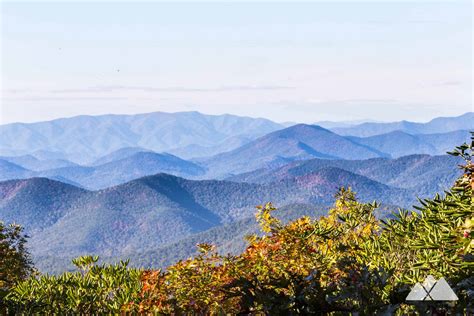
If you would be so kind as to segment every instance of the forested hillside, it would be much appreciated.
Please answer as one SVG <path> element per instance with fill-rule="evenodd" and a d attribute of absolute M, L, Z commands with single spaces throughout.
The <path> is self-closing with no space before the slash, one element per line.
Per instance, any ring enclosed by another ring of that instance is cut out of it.
<path fill-rule="evenodd" d="M 234 176 L 227 178 L 231 181 L 254 183 L 266 183 L 270 181 L 274 181 L 288 179 L 313 173 L 319 170 L 332 167 L 342 169 L 368 178 L 375 181 L 396 187 L 415 190 L 416 194 L 423 195 L 443 191 L 460 175 L 458 165 L 462 160 L 458 157 L 453 157 L 448 155 L 440 156 L 418 155 L 412 155 L 394 159 L 378 158 L 363 160 L 340 160 L 314 159 L 298 161 L 290 163 L 279 168 L 264 168 Z"/>
<path fill-rule="evenodd" d="M 210 180 L 202 181 L 194 181 L 163 174 L 141 178 L 118 186 L 96 191 L 87 191 L 74 186 L 43 178 L 35 178 L 24 180 L 11 180 L 0 183 L 0 210 L 3 220 L 20 223 L 27 228 L 27 232 L 32 236 L 30 243 L 34 254 L 37 259 L 49 256 L 72 257 L 89 251 L 104 256 L 120 257 L 131 252 L 136 253 L 155 250 L 166 244 L 176 242 L 193 234 L 204 231 L 216 226 L 252 217 L 254 207 L 264 201 L 274 201 L 275 205 L 283 207 L 290 204 L 301 203 L 306 204 L 306 211 L 320 205 L 329 205 L 338 187 L 347 185 L 359 191 L 362 200 L 371 201 L 379 197 L 380 201 L 388 205 L 408 206 L 415 201 L 411 191 L 388 186 L 359 175 L 337 168 L 327 168 L 305 175 L 263 184 L 257 184 Z"/>

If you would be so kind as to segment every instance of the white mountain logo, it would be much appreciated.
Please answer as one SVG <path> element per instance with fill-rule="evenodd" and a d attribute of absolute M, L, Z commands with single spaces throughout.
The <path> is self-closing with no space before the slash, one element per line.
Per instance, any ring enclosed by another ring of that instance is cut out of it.
<path fill-rule="evenodd" d="M 426 277 L 422 285 L 418 282 L 415 284 L 411 291 L 406 298 L 406 301 L 457 301 L 458 297 L 443 277 L 437 280 L 432 276 L 430 275 Z"/>

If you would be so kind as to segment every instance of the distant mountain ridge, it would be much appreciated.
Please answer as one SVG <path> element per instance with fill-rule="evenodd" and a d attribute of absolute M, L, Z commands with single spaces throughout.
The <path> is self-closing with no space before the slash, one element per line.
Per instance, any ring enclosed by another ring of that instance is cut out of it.
<path fill-rule="evenodd" d="M 0 180 L 17 179 L 22 179 L 34 177 L 44 177 L 55 180 L 76 185 L 89 189 L 102 189 L 127 182 L 131 180 L 158 173 L 167 173 L 188 178 L 196 178 L 204 175 L 206 171 L 204 168 L 194 163 L 166 153 L 160 154 L 135 148 L 131 149 L 127 149 L 118 151 L 101 158 L 95 162 L 102 164 L 90 166 L 82 166 L 74 164 L 70 166 L 37 171 L 29 170 L 0 158 Z"/>
<path fill-rule="evenodd" d="M 250 183 L 266 183 L 288 179 L 308 175 L 323 169 L 332 168 L 339 168 L 368 178 L 375 181 L 395 187 L 413 190 L 415 194 L 422 195 L 426 195 L 435 192 L 441 192 L 451 185 L 461 173 L 457 166 L 462 162 L 460 158 L 446 155 L 439 156 L 419 155 L 411 155 L 394 159 L 378 158 L 363 160 L 338 160 L 316 159 L 296 161 L 275 169 L 265 168 L 227 178 L 231 181 Z"/>
<path fill-rule="evenodd" d="M 203 164 L 211 171 L 213 175 L 219 176 L 240 173 L 257 169 L 266 166 L 276 166 L 285 164 L 295 160 L 315 158 L 338 159 L 362 159 L 387 156 L 385 154 L 369 147 L 340 136 L 326 129 L 314 125 L 298 124 L 281 130 L 270 133 L 234 150 L 216 155 L 207 159 L 198 160 Z"/>
<path fill-rule="evenodd" d="M 100 189 L 119 184 L 145 176 L 160 173 L 166 173 L 190 179 L 221 179 L 256 170 L 278 168 L 294 161 L 318 158 L 333 160 L 343 159 L 358 160 L 374 157 L 386 157 L 396 158 L 408 155 L 419 154 L 440 155 L 469 139 L 469 131 L 465 130 L 436 134 L 418 134 L 414 135 L 399 131 L 368 137 L 340 136 L 323 128 L 313 125 L 298 124 L 287 128 L 270 133 L 233 150 L 205 158 L 186 160 L 167 153 L 158 153 L 139 147 L 125 147 L 97 159 L 89 165 L 83 166 L 58 158 L 41 160 L 32 156 L 4 157 L 0 156 L 0 180 L 21 179 L 32 177 L 45 177 L 90 189 Z"/>
<path fill-rule="evenodd" d="M 0 154 L 10 156 L 29 154 L 36 152 L 62 152 L 70 160 L 77 163 L 89 163 L 101 156 L 125 147 L 140 147 L 158 152 L 179 150 L 190 145 L 197 145 L 205 148 L 219 145 L 234 137 L 239 137 L 243 140 L 247 138 L 253 139 L 283 127 L 279 124 L 263 118 L 251 118 L 225 114 L 221 115 L 205 115 L 198 112 L 181 112 L 173 113 L 156 112 L 147 114 L 123 115 L 80 116 L 35 123 L 16 123 L 0 125 Z M 191 153 L 180 153 L 184 156 L 189 157 Z"/>
<path fill-rule="evenodd" d="M 331 128 L 332 131 L 338 134 L 345 136 L 367 137 L 372 136 L 389 133 L 395 131 L 400 131 L 411 134 L 428 134 L 452 132 L 459 130 L 474 130 L 474 112 L 469 112 L 456 117 L 441 117 L 435 118 L 426 123 L 420 123 L 405 121 L 386 123 L 376 123 L 370 122 L 348 127 L 339 127 Z"/>
<path fill-rule="evenodd" d="M 72 163 L 91 164 L 100 157 L 124 148 L 140 148 L 157 152 L 167 152 L 185 159 L 209 157 L 241 147 L 256 139 L 272 132 L 296 125 L 298 123 L 276 123 L 266 119 L 244 117 L 226 114 L 222 115 L 207 115 L 196 112 L 181 112 L 173 113 L 156 112 L 134 115 L 121 115 L 81 116 L 34 123 L 16 123 L 0 125 L 0 156 L 31 156 L 40 160 L 57 160 L 56 164 L 68 160 Z M 357 125 L 352 122 L 320 122 L 333 132 L 342 136 L 367 137 L 401 131 L 410 134 L 435 134 L 465 130 L 474 130 L 474 111 L 457 117 L 437 118 L 427 123 L 417 123 L 405 121 L 389 123 L 368 122 Z M 51 167 L 36 165 L 31 160 L 28 170 L 51 169 Z"/>
<path fill-rule="evenodd" d="M 76 166 L 78 165 L 70 161 L 63 159 L 54 158 L 48 159 L 39 159 L 31 155 L 23 155 L 21 156 L 0 156 L 0 159 L 5 160 L 20 166 L 27 169 L 34 171 L 39 171 L 51 169 L 56 168 Z"/>
<path fill-rule="evenodd" d="M 25 178 L 33 176 L 33 172 L 30 170 L 23 168 L 23 167 L 4 159 L 0 159 L 0 181 L 4 180 L 13 179 L 18 179 Z"/>
<path fill-rule="evenodd" d="M 146 148 L 136 147 L 124 147 L 110 153 L 100 157 L 88 165 L 91 166 L 97 166 L 120 160 L 131 157 L 135 154 L 140 153 L 146 153 L 150 152 L 153 153 L 153 151 L 145 149 Z"/>
<path fill-rule="evenodd" d="M 436 155 L 443 154 L 453 149 L 456 144 L 461 144 L 470 138 L 470 134 L 468 130 L 458 130 L 444 133 L 426 134 L 409 134 L 405 132 L 397 130 L 389 133 L 366 137 L 360 137 L 348 136 L 346 137 L 358 143 L 375 149 L 385 153 L 394 158 L 416 154 L 421 154 Z"/>

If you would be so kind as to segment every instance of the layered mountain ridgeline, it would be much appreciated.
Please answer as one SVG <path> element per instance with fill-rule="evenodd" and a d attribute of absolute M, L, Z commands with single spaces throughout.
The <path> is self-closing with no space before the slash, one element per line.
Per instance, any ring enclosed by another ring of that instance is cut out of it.
<path fill-rule="evenodd" d="M 32 176 L 33 172 L 18 165 L 6 160 L 0 159 L 0 180 L 14 179 L 18 179 L 25 178 Z"/>
<path fill-rule="evenodd" d="M 418 154 L 426 154 L 433 155 L 445 153 L 453 148 L 454 144 L 462 144 L 470 135 L 468 130 L 458 130 L 444 133 L 424 134 L 409 134 L 402 131 L 398 130 L 393 132 L 369 137 L 355 137 L 351 136 L 347 137 L 357 143 L 373 148 L 389 155 L 390 157 L 395 158 L 407 155 Z"/>
<path fill-rule="evenodd" d="M 0 214 L 4 220 L 17 222 L 27 227 L 32 237 L 31 244 L 35 255 L 48 261 L 59 254 L 65 258 L 91 252 L 113 259 L 134 252 L 139 264 L 155 264 L 151 254 L 168 250 L 167 245 L 178 243 L 183 239 L 195 240 L 193 235 L 213 228 L 220 232 L 220 225 L 227 223 L 231 227 L 246 227 L 238 222 L 252 217 L 255 206 L 270 200 L 280 206 L 299 204 L 304 206 L 292 211 L 313 211 L 319 209 L 318 205 L 329 205 L 339 187 L 349 186 L 359 193 L 361 200 L 368 201 L 377 200 L 385 204 L 408 206 L 415 202 L 415 197 L 433 193 L 433 183 L 439 188 L 446 182 L 448 187 L 458 162 L 455 158 L 416 155 L 395 160 L 377 158 L 359 161 L 316 159 L 296 162 L 275 170 L 260 170 L 234 178 L 233 180 L 256 183 L 242 183 L 212 180 L 194 181 L 163 174 L 141 178 L 121 185 L 98 191 L 89 191 L 59 182 L 41 178 L 0 182 Z M 56 269 L 50 264 L 38 262 L 41 267 L 55 271 L 64 265 L 58 259 Z M 186 247 L 186 241 L 182 241 L 183 255 L 188 255 L 195 249 Z M 232 242 L 223 236 L 220 240 L 231 248 Z M 237 235 L 244 232 L 236 228 L 234 231 Z M 173 255 L 169 260 L 178 258 Z"/>
<path fill-rule="evenodd" d="M 78 165 L 67 160 L 63 159 L 54 158 L 54 157 L 46 159 L 40 159 L 34 156 L 30 155 L 23 155 L 19 156 L 0 156 L 0 160 L 1 159 L 20 166 L 31 171 L 40 171 L 59 168 L 78 166 Z"/>
<path fill-rule="evenodd" d="M 77 183 L 86 188 L 93 189 L 101 189 L 120 184 L 145 176 L 160 173 L 167 173 L 188 178 L 195 178 L 205 175 L 205 169 L 198 165 L 169 154 L 160 154 L 152 152 L 137 152 L 128 157 L 121 159 L 112 161 L 101 165 L 90 167 L 69 167 L 50 170 L 39 173 L 38 176 L 56 179 L 64 178 Z"/>
<path fill-rule="evenodd" d="M 135 148 L 126 148 L 110 154 L 97 160 L 92 166 L 82 166 L 76 165 L 39 171 L 35 171 L 27 170 L 6 160 L 0 158 L 0 166 L 5 172 L 0 173 L 0 180 L 15 179 L 21 179 L 35 177 L 43 177 L 83 187 L 89 189 L 101 189 L 120 184 L 145 176 L 160 173 L 167 173 L 188 178 L 195 178 L 202 177 L 206 172 L 204 168 L 192 162 L 187 161 L 170 154 L 160 154 L 149 151 L 141 151 Z"/>
<path fill-rule="evenodd" d="M 228 180 L 237 182 L 260 183 L 267 183 L 270 181 L 284 180 L 307 175 L 329 168 L 336 168 L 345 170 L 368 178 L 375 181 L 386 184 L 390 186 L 412 190 L 417 194 L 424 196 L 433 192 L 441 192 L 447 188 L 460 174 L 458 166 L 462 161 L 457 157 L 446 155 L 439 156 L 419 155 L 412 155 L 394 159 L 380 158 L 376 158 L 364 160 L 341 160 L 313 159 L 293 162 L 279 168 L 262 168 L 251 172 L 229 177 Z"/>
<path fill-rule="evenodd" d="M 75 163 L 90 165 L 103 156 L 124 148 L 136 148 L 140 151 L 168 152 L 185 159 L 209 157 L 238 148 L 262 136 L 297 124 L 293 123 L 281 124 L 264 119 L 258 119 L 228 115 L 206 115 L 196 112 L 187 112 L 169 113 L 158 112 L 146 114 L 125 115 L 81 116 L 36 123 L 15 123 L 0 126 L 0 156 L 20 156 L 30 155 L 39 160 L 49 160 L 50 166 L 33 161 L 21 163 L 17 160 L 12 162 L 32 170 L 40 170 L 64 167 L 70 163 L 63 160 L 69 160 Z M 389 123 L 365 123 L 348 127 L 332 127 L 331 131 L 343 136 L 366 137 L 400 131 L 413 135 L 424 134 L 432 134 L 474 129 L 474 113 L 467 113 L 458 117 L 438 118 L 426 123 L 401 122 Z M 414 153 L 443 154 L 445 149 L 456 145 L 451 138 L 435 136 L 436 140 L 423 137 L 422 144 L 416 144 L 420 150 L 432 150 L 434 145 L 435 152 L 418 151 Z M 407 146 L 394 152 L 386 146 L 382 148 L 379 140 L 360 140 L 360 145 L 365 146 L 370 150 L 384 154 L 398 156 L 412 154 L 415 147 Z M 300 148 L 302 154 L 317 157 L 316 153 Z M 367 159 L 367 153 L 363 152 L 353 159 Z M 325 126 L 341 126 L 336 122 L 324 122 Z M 444 139 L 446 146 L 437 146 L 437 140 Z M 300 141 L 318 152 L 318 148 L 314 148 L 305 141 Z M 289 144 L 297 147 L 300 140 L 295 139 L 295 144 Z M 356 139 L 348 139 L 352 142 Z"/>
<path fill-rule="evenodd" d="M 101 156 L 125 147 L 140 147 L 159 152 L 168 152 L 179 151 L 181 157 L 190 157 L 201 154 L 195 149 L 200 148 L 217 147 L 221 146 L 228 150 L 232 149 L 225 146 L 228 140 L 238 138 L 243 142 L 247 139 L 253 139 L 284 127 L 267 119 L 258 119 L 228 115 L 206 115 L 196 112 L 188 112 L 170 113 L 156 112 L 146 114 L 128 115 L 80 116 L 30 124 L 20 123 L 9 124 L 0 126 L 0 154 L 12 156 L 27 154 L 46 153 L 63 153 L 62 157 L 78 163 L 89 163 Z M 184 148 L 192 145 L 198 145 L 188 150 Z M 243 145 L 237 141 L 236 146 Z"/>
<path fill-rule="evenodd" d="M 56 181 L 43 178 L 35 178 L 24 180 L 11 180 L 0 183 L 0 212 L 2 220 L 17 222 L 26 227 L 31 236 L 30 244 L 35 256 L 41 257 L 58 255 L 71 257 L 86 253 L 92 253 L 115 257 L 132 252 L 140 253 L 150 251 L 154 251 L 164 245 L 175 242 L 192 235 L 226 223 L 231 223 L 253 216 L 255 206 L 270 200 L 280 206 L 298 203 L 307 205 L 307 210 L 315 209 L 317 205 L 329 205 L 339 187 L 349 185 L 358 191 L 362 200 L 369 201 L 378 198 L 382 203 L 406 206 L 414 202 L 411 190 L 394 188 L 344 170 L 335 168 L 326 168 L 310 174 L 265 184 L 254 184 L 212 180 L 194 181 L 163 174 L 141 178 L 121 185 L 98 191 L 89 191 Z"/>
<path fill-rule="evenodd" d="M 226 177 L 262 168 L 276 168 L 297 160 L 306 160 L 314 158 L 319 158 L 329 160 L 337 160 L 341 159 L 356 160 L 380 157 L 390 158 L 416 154 L 427 154 L 434 155 L 445 154 L 450 148 L 469 139 L 469 131 L 465 130 L 436 134 L 412 135 L 399 131 L 367 138 L 349 136 L 343 137 L 319 126 L 302 124 L 298 124 L 269 134 L 259 138 L 243 146 L 228 152 L 222 153 L 209 158 L 195 160 L 208 168 L 207 176 L 216 177 Z"/>
<path fill-rule="evenodd" d="M 348 127 L 339 127 L 331 128 L 332 131 L 338 134 L 348 136 L 366 137 L 389 133 L 395 131 L 400 131 L 411 134 L 422 134 L 445 133 L 460 130 L 474 130 L 474 112 L 469 112 L 457 117 L 442 117 L 436 118 L 426 123 L 420 123 L 405 121 L 386 123 L 374 123 L 370 122 Z"/>
<path fill-rule="evenodd" d="M 110 153 L 100 157 L 89 164 L 87 165 L 90 166 L 98 166 L 116 161 L 117 161 L 128 158 L 136 154 L 141 153 L 155 153 L 151 150 L 145 149 L 146 148 L 136 147 L 124 147 Z"/>
<path fill-rule="evenodd" d="M 232 151 L 207 158 L 189 161 L 167 153 L 158 153 L 138 147 L 129 147 L 120 149 L 98 159 L 87 166 L 82 166 L 58 159 L 41 160 L 30 156 L 8 157 L 0 157 L 0 180 L 19 179 L 34 177 L 45 177 L 90 189 L 101 189 L 145 176 L 160 173 L 166 173 L 191 179 L 221 179 L 260 169 L 272 169 L 281 167 L 296 160 L 305 160 L 316 158 L 335 161 L 322 163 L 331 165 L 354 164 L 337 162 L 337 160 L 346 159 L 356 160 L 360 158 L 397 156 L 405 152 L 423 152 L 436 153 L 446 151 L 452 142 L 463 142 L 468 131 L 459 131 L 442 134 L 414 135 L 398 132 L 366 138 L 352 137 L 342 137 L 318 126 L 300 124 L 271 133 Z M 51 169 L 42 170 L 50 164 Z"/>
<path fill-rule="evenodd" d="M 219 176 L 240 173 L 253 170 L 264 167 L 274 167 L 282 165 L 295 160 L 309 159 L 314 158 L 337 159 L 354 159 L 358 157 L 362 159 L 376 157 L 384 156 L 384 154 L 367 146 L 361 145 L 321 127 L 312 125 L 298 124 L 285 129 L 274 132 L 257 139 L 241 147 L 229 152 L 223 153 L 201 161 L 210 171 L 212 175 Z"/>
<path fill-rule="evenodd" d="M 221 179 L 262 168 L 277 168 L 293 161 L 317 158 L 358 160 L 375 157 L 398 157 L 411 154 L 422 154 L 439 155 L 468 138 L 468 130 L 429 134 L 411 134 L 399 131 L 369 137 L 341 136 L 329 130 L 313 125 L 297 124 L 281 129 L 270 121 L 229 116 L 209 116 L 193 113 L 155 113 L 130 116 L 120 116 L 79 117 L 32 124 L 12 124 L 0 126 L 0 130 L 6 130 L 0 141 L 0 147 L 10 152 L 22 152 L 29 139 L 48 139 L 32 145 L 27 155 L 13 156 L 0 156 L 0 180 L 45 177 L 90 189 L 99 189 L 124 183 L 137 178 L 162 172 L 191 179 Z M 446 118 L 425 124 L 413 123 L 419 129 L 411 128 L 410 131 L 431 131 L 434 127 L 444 130 L 455 129 L 455 122 L 460 122 L 459 128 L 469 126 L 474 130 L 474 123 L 465 121 L 469 113 L 460 117 Z M 126 137 L 117 142 L 115 133 L 123 125 L 137 130 L 137 142 L 128 142 Z M 89 128 L 85 132 L 78 126 L 88 127 L 92 122 L 99 124 L 97 140 L 90 140 Z M 184 157 L 191 156 L 200 158 L 188 160 L 166 153 L 156 153 L 151 148 L 168 148 L 170 152 L 176 152 Z M 161 136 L 164 132 L 174 134 L 175 142 L 169 141 L 166 146 L 157 146 L 169 138 Z M 185 126 L 191 118 L 196 118 L 199 123 L 191 124 L 185 136 L 179 126 Z M 73 154 L 66 142 L 83 144 L 75 148 L 83 151 Z M 205 133 L 196 131 L 198 124 L 209 124 Z M 86 162 L 81 165 L 68 161 L 65 157 Z M 158 125 L 148 130 L 139 124 L 147 125 L 154 122 Z M 214 134 L 204 146 L 202 139 L 208 137 L 212 129 Z M 53 130 L 64 131 L 64 135 L 52 136 Z M 102 157 L 95 157 L 92 152 L 107 152 Z M 18 143 L 12 144 L 13 135 L 17 132 Z M 75 138 L 68 139 L 68 133 L 73 133 Z M 168 124 L 171 130 L 160 129 Z M 118 122 L 118 126 L 110 127 L 113 122 Z M 238 124 L 250 124 L 244 128 Z M 391 125 L 401 127 L 397 122 Z M 50 125 L 60 125 L 54 129 Z M 271 129 L 279 129 L 267 134 Z M 50 146 L 48 141 L 55 142 Z M 212 156 L 200 157 L 208 154 Z"/>
<path fill-rule="evenodd" d="M 459 129 L 474 123 L 465 121 L 465 116 L 437 120 L 424 124 L 409 124 L 411 133 L 399 131 L 368 137 L 344 136 L 315 125 L 298 124 L 283 128 L 270 121 L 229 116 L 208 116 L 197 113 L 153 113 L 131 116 L 81 117 L 34 124 L 10 124 L 0 128 L 9 131 L 0 141 L 1 147 L 16 153 L 31 140 L 32 148 L 25 155 L 0 157 L 0 180 L 12 180 L 0 183 L 0 219 L 23 224 L 32 236 L 31 244 L 36 257 L 46 261 L 60 254 L 66 258 L 88 253 L 96 253 L 111 260 L 133 254 L 139 264 L 160 264 L 150 254 L 166 254 L 172 260 L 190 255 L 194 249 L 186 246 L 197 238 L 222 232 L 222 224 L 237 235 L 244 234 L 245 221 L 252 217 L 256 205 L 271 201 L 279 207 L 302 204 L 304 211 L 317 210 L 319 206 L 330 204 L 339 186 L 352 187 L 363 201 L 377 200 L 386 205 L 411 206 L 416 200 L 446 190 L 459 174 L 456 157 L 435 156 L 468 139 L 466 130 L 456 130 L 455 122 L 461 121 Z M 176 152 L 194 152 L 196 157 L 215 151 L 232 150 L 209 157 L 186 160 L 168 153 L 158 153 L 149 148 L 154 146 Z M 227 233 L 220 240 L 224 250 L 235 247 Z M 179 245 L 184 250 L 176 256 L 169 256 L 170 245 Z M 83 166 L 67 160 L 72 154 L 89 163 Z M 90 140 L 93 124 L 97 124 L 98 139 Z M 16 130 L 19 146 L 8 147 Z M 419 134 L 436 128 L 447 133 Z M 414 152 L 433 155 L 410 155 L 394 159 L 390 158 Z M 80 154 L 65 144 L 79 144 Z M 61 267 L 39 264 L 52 271 Z M 99 152 L 105 152 L 105 156 L 95 157 Z M 188 127 L 188 120 L 197 120 Z"/>

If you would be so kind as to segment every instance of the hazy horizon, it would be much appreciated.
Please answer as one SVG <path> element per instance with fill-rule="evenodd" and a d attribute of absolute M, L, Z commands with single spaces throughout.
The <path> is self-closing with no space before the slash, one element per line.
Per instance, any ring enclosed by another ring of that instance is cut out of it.
<path fill-rule="evenodd" d="M 140 3 L 116 2 L 102 3 L 16 2 L 5 1 L 0 4 L 2 21 L 0 124 L 19 122 L 34 122 L 81 115 L 125 114 L 192 111 L 216 115 L 228 113 L 241 116 L 262 117 L 278 122 L 352 121 L 356 120 L 397 121 L 404 120 L 422 122 L 441 116 L 457 116 L 472 110 L 472 3 L 468 1 L 439 2 L 417 1 L 394 3 L 325 3 Z"/>
<path fill-rule="evenodd" d="M 461 116 L 468 113 L 474 113 L 473 111 L 470 111 L 450 116 L 437 116 L 423 120 L 406 120 L 388 121 L 376 120 L 369 118 L 364 119 L 344 120 L 320 120 L 312 122 L 283 121 L 275 121 L 267 117 L 255 116 L 241 115 L 230 113 L 215 114 L 202 112 L 197 110 L 192 110 L 188 111 L 178 111 L 174 112 L 160 111 L 145 112 L 129 113 L 115 113 L 93 114 L 80 114 L 35 121 L 25 122 L 21 121 L 17 121 L 5 123 L 0 123 L 0 126 L 4 125 L 15 124 L 22 124 L 39 123 L 52 121 L 60 119 L 71 119 L 76 117 L 87 116 L 101 117 L 102 116 L 126 116 L 143 115 L 157 113 L 175 114 L 180 113 L 191 113 L 195 112 L 204 115 L 212 116 L 233 115 L 231 116 L 246 117 L 256 119 L 265 119 L 281 124 L 287 124 L 291 123 L 298 124 L 311 124 L 327 122 L 332 123 L 349 123 L 355 125 L 365 123 L 389 123 L 401 121 L 406 121 L 418 123 L 427 123 L 434 119 L 442 117 L 456 117 Z"/>

